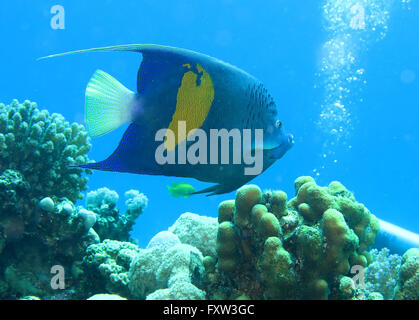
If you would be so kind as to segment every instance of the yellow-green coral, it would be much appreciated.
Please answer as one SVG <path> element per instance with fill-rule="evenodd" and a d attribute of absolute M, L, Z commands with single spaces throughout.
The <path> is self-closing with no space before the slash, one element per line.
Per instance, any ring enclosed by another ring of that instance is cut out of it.
<path fill-rule="evenodd" d="M 260 274 L 266 287 L 264 294 L 264 297 L 268 299 L 287 299 L 293 292 L 295 290 L 297 277 L 294 268 L 294 263 L 292 257 L 289 252 L 282 247 L 281 240 L 277 237 L 269 237 L 265 242 L 262 254 L 258 260 L 257 267 Z"/>
<path fill-rule="evenodd" d="M 234 271 L 238 267 L 239 263 L 239 258 L 238 245 L 237 241 L 238 237 L 234 229 L 234 225 L 230 222 L 227 221 L 220 224 L 218 229 L 217 238 L 217 247 L 216 247 L 218 258 L 218 266 L 221 270 L 229 272 Z"/>
<path fill-rule="evenodd" d="M 255 185 L 247 185 L 242 187 L 237 191 L 236 196 L 235 208 L 234 217 L 234 224 L 241 228 L 248 227 L 250 222 L 250 214 L 253 207 L 257 204 L 261 202 L 262 197 L 262 193 L 259 187 Z"/>
<path fill-rule="evenodd" d="M 268 210 L 274 214 L 278 219 L 287 214 L 287 195 L 285 192 L 281 191 L 265 191 L 263 194 L 264 201 L 268 206 Z"/>
<path fill-rule="evenodd" d="M 324 212 L 321 222 L 320 220 L 321 228 L 326 241 L 325 254 L 320 265 L 320 272 L 325 274 L 329 273 L 329 277 L 339 274 L 347 274 L 350 268 L 349 257 L 359 246 L 358 239 L 352 230 L 348 227 L 342 214 L 338 211 L 334 209 L 329 209 Z"/>
<path fill-rule="evenodd" d="M 257 232 L 263 240 L 269 237 L 279 237 L 282 233 L 281 227 L 278 220 L 275 216 L 275 215 L 269 212 L 266 212 L 261 215 L 260 219 L 256 225 L 255 225 Z"/>
<path fill-rule="evenodd" d="M 419 248 L 412 248 L 405 252 L 402 259 L 402 263 L 399 274 L 398 284 L 395 289 L 394 298 L 400 300 L 419 300 Z"/>
<path fill-rule="evenodd" d="M 218 209 L 218 222 L 221 223 L 225 221 L 233 221 L 234 211 L 235 201 L 233 200 L 228 200 L 220 203 Z"/>
<path fill-rule="evenodd" d="M 234 299 L 243 296 L 253 299 L 269 298 L 274 299 L 306 299 L 349 298 L 351 291 L 344 276 L 349 276 L 350 267 L 356 264 L 364 266 L 368 265 L 366 249 L 373 243 L 378 231 L 378 220 L 362 204 L 357 203 L 353 195 L 341 183 L 334 181 L 327 187 L 318 186 L 312 177 L 300 177 L 295 182 L 296 196 L 287 202 L 287 195 L 282 191 L 267 191 L 262 194 L 258 187 L 254 185 L 244 186 L 237 191 L 236 200 L 225 201 L 219 206 L 220 220 L 217 241 L 218 263 L 214 266 L 208 262 L 207 275 L 207 288 L 209 297 Z M 235 213 L 231 220 L 231 212 Z"/>

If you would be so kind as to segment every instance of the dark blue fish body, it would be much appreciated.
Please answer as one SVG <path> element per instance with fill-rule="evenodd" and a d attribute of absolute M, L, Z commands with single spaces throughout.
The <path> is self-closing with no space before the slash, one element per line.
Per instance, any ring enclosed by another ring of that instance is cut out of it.
<path fill-rule="evenodd" d="M 182 177 L 191 177 L 203 181 L 218 184 L 202 191 L 217 194 L 232 191 L 254 178 L 258 174 L 252 175 L 245 174 L 245 169 L 250 165 L 245 163 L 244 152 L 239 161 L 233 163 L 232 159 L 237 155 L 238 147 L 251 154 L 260 151 L 263 155 L 263 172 L 285 153 L 293 145 L 292 136 L 284 134 L 281 124 L 277 118 L 277 109 L 273 100 L 261 82 L 247 73 L 233 66 L 214 58 L 188 50 L 154 45 L 129 45 L 70 52 L 73 53 L 91 51 L 133 51 L 142 53 L 143 59 L 138 73 L 137 86 L 137 93 L 131 92 L 103 71 L 97 71 L 90 81 L 86 90 L 86 118 L 87 128 L 91 136 L 98 136 L 106 133 L 127 122 L 132 123 L 124 134 L 118 147 L 110 157 L 100 162 L 84 164 L 79 167 L 101 170 Z M 210 137 L 212 129 L 223 130 L 230 133 L 236 130 L 242 134 L 244 129 L 251 129 L 252 135 L 251 143 L 246 144 L 241 139 L 241 145 L 234 145 L 232 137 L 228 148 L 229 162 L 221 164 L 222 144 L 211 150 L 214 144 L 207 141 L 208 152 L 204 158 L 201 148 L 193 154 L 201 156 L 198 164 L 185 161 L 185 156 L 198 140 L 196 128 Z M 156 150 L 163 147 L 165 156 L 173 153 L 175 163 L 158 163 Z M 172 144 L 167 132 L 163 139 L 157 139 L 156 132 L 166 129 L 174 133 L 174 141 Z M 259 144 L 254 137 L 256 129 L 263 129 L 263 144 Z M 211 161 L 211 152 L 217 151 L 219 161 Z M 181 132 L 183 122 L 186 135 Z"/>

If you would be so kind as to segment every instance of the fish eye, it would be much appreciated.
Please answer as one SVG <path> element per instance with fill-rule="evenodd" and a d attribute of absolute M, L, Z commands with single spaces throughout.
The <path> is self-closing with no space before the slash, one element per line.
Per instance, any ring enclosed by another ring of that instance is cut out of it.
<path fill-rule="evenodd" d="M 278 120 L 277 120 L 275 124 L 276 128 L 280 129 L 282 126 L 282 122 Z"/>

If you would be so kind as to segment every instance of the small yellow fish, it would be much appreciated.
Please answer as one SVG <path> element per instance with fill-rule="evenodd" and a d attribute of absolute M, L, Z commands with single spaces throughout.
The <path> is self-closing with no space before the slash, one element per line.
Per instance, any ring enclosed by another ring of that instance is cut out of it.
<path fill-rule="evenodd" d="M 187 183 L 170 183 L 172 184 L 167 186 L 170 194 L 174 197 L 182 197 L 182 196 L 186 199 L 192 194 L 196 191 L 193 186 Z"/>

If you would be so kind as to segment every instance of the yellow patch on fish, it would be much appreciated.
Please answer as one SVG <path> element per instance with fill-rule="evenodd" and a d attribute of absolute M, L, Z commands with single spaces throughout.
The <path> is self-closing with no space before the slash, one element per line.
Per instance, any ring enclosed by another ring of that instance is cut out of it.
<path fill-rule="evenodd" d="M 198 64 L 196 66 L 199 73 L 202 74 L 200 78 L 200 84 L 197 85 L 198 74 L 190 70 L 184 73 L 181 83 L 181 85 L 178 90 L 176 108 L 168 129 L 172 131 L 175 135 L 176 139 L 172 141 L 174 139 L 166 139 L 164 143 L 165 148 L 169 151 L 174 151 L 172 150 L 194 132 L 190 130 L 200 128 L 204 122 L 208 114 L 214 99 L 214 88 L 212 80 L 207 71 Z M 178 125 L 179 121 L 184 121 L 186 124 L 186 135 L 179 135 L 178 130 Z M 184 66 L 191 70 L 191 65 L 186 63 Z"/>

